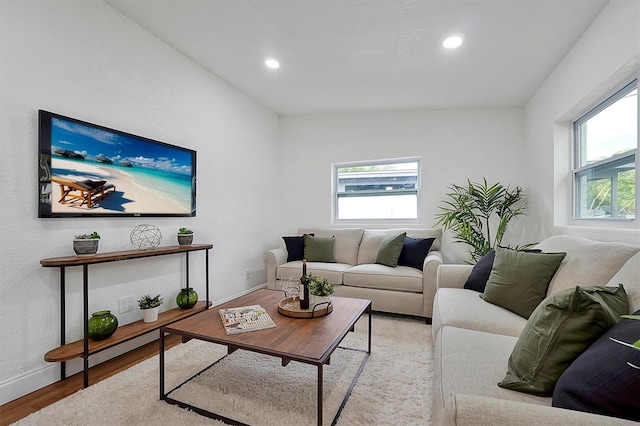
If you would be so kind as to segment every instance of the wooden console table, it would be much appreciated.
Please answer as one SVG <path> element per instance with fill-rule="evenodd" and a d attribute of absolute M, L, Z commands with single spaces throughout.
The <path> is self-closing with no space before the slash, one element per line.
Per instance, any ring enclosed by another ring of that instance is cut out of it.
<path fill-rule="evenodd" d="M 89 387 L 89 356 L 111 347 L 115 346 L 184 318 L 188 317 L 208 309 L 211 304 L 209 292 L 209 251 L 214 246 L 210 244 L 192 244 L 194 245 L 160 247 L 153 249 L 118 251 L 97 254 L 93 256 L 72 256 L 43 259 L 40 262 L 43 267 L 60 267 L 61 319 L 61 346 L 53 349 L 43 356 L 46 362 L 61 362 L 61 380 L 66 379 L 66 361 L 80 357 L 84 358 L 84 387 Z M 157 321 L 150 323 L 145 323 L 141 320 L 118 327 L 115 333 L 107 339 L 96 341 L 90 341 L 88 334 L 89 309 L 88 304 L 89 299 L 88 266 L 94 264 L 105 263 L 167 255 L 184 253 L 186 258 L 186 284 L 189 288 L 189 252 L 205 250 L 206 299 L 197 303 L 193 308 L 184 310 L 178 308 L 163 312 L 159 316 Z M 66 325 L 65 314 L 65 271 L 66 267 L 74 267 L 82 266 L 83 272 L 84 339 L 65 344 Z"/>

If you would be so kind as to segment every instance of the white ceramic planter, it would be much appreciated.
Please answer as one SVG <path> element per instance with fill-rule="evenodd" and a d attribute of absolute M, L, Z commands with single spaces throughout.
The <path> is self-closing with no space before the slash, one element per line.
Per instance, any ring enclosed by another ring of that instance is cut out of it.
<path fill-rule="evenodd" d="M 149 322 L 153 322 L 157 320 L 158 318 L 159 307 L 154 307 L 156 308 L 144 309 L 142 310 L 143 314 L 143 321 L 148 323 Z"/>
<path fill-rule="evenodd" d="M 319 296 L 313 295 L 313 304 L 317 304 L 330 302 L 330 297 L 332 296 Z"/>

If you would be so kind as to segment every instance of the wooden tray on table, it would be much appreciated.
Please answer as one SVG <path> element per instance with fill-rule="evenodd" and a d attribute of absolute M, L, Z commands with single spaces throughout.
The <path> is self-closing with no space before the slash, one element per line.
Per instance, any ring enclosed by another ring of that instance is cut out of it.
<path fill-rule="evenodd" d="M 296 318 L 314 318 L 324 316 L 330 314 L 333 310 L 333 303 L 330 301 L 316 304 L 307 309 L 301 309 L 299 305 L 292 302 L 293 298 L 289 297 L 290 298 L 285 298 L 279 301 L 278 306 L 278 312 L 285 316 Z M 293 307 L 289 306 L 290 307 L 285 306 L 289 303 L 292 303 Z"/>

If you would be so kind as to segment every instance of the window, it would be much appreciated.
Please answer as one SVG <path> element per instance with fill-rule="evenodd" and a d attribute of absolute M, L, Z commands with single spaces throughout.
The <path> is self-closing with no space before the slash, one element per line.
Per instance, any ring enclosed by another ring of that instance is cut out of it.
<path fill-rule="evenodd" d="M 340 220 L 355 220 L 418 219 L 419 159 L 409 159 L 343 164 L 334 165 L 335 219 Z"/>
<path fill-rule="evenodd" d="M 635 158 L 638 145 L 638 114 L 637 81 L 634 81 L 574 122 L 575 164 L 573 171 L 574 179 L 575 217 L 582 219 L 622 218 L 633 219 L 636 213 L 635 193 L 636 175 Z"/>

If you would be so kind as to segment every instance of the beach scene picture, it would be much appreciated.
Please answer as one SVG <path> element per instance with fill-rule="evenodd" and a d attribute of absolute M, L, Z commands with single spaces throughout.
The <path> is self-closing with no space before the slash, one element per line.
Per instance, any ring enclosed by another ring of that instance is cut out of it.
<path fill-rule="evenodd" d="M 190 150 L 65 118 L 51 114 L 50 123 L 50 146 L 50 153 L 43 153 L 41 140 L 40 181 L 40 205 L 49 203 L 52 215 L 80 215 L 84 214 L 101 215 L 177 215 L 190 216 L 195 215 L 195 152 Z"/>

